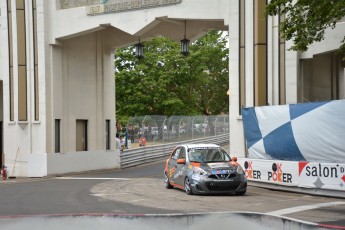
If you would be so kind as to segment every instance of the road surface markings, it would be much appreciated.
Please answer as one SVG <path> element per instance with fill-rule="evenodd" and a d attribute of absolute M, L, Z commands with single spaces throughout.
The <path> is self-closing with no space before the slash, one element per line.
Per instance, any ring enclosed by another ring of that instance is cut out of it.
<path fill-rule="evenodd" d="M 126 192 L 116 192 L 112 193 L 91 193 L 91 195 L 100 197 L 105 196 L 115 196 L 113 195 L 119 196 L 124 195 L 128 196 L 126 195 L 131 195 L 130 193 Z"/>
<path fill-rule="evenodd" d="M 71 180 L 122 180 L 127 181 L 131 179 L 125 178 L 98 178 L 94 177 L 96 178 L 90 177 L 56 177 L 55 179 Z"/>
<path fill-rule="evenodd" d="M 0 181 L 0 185 L 2 183 L 15 183 L 17 181 L 12 181 L 14 180 L 10 181 L 6 180 L 8 181 L 4 180 L 2 181 Z"/>
<path fill-rule="evenodd" d="M 140 202 L 145 200 L 147 199 L 139 199 L 135 200 L 131 200 L 130 202 L 135 203 L 136 202 Z"/>
<path fill-rule="evenodd" d="M 277 215 L 279 216 L 293 213 L 298 212 L 324 207 L 334 206 L 339 205 L 345 205 L 345 202 L 339 201 L 335 202 L 321 203 L 310 205 L 306 205 L 293 207 L 270 212 L 265 213 L 268 214 L 273 215 Z"/>

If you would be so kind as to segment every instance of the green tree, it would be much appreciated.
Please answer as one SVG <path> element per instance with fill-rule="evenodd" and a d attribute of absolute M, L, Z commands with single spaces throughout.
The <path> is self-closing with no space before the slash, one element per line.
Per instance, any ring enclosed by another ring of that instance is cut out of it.
<path fill-rule="evenodd" d="M 325 30 L 328 28 L 335 28 L 337 22 L 338 22 L 345 17 L 345 0 L 296 0 L 298 1 L 290 0 L 271 0 L 266 7 L 266 14 L 271 16 L 276 15 L 285 15 L 285 20 L 280 25 L 280 29 L 282 36 L 287 40 L 292 40 L 293 42 L 292 50 L 299 51 L 306 51 L 309 45 L 314 42 L 318 42 L 324 39 Z M 344 55 L 345 53 L 345 35 L 340 48 Z"/>
<path fill-rule="evenodd" d="M 164 37 L 157 37 L 149 41 L 144 41 L 144 49 L 145 57 L 141 59 L 137 59 L 134 55 L 134 47 L 132 46 L 117 50 L 115 56 L 115 62 L 116 72 L 115 76 L 116 84 L 116 108 L 117 116 L 125 119 L 132 116 L 151 115 L 167 115 L 165 116 L 178 115 L 218 114 L 228 111 L 228 97 L 226 94 L 228 87 L 228 48 L 226 48 L 227 40 L 220 31 L 212 31 L 192 44 L 190 47 L 190 55 L 184 56 L 180 54 L 180 44 Z"/>

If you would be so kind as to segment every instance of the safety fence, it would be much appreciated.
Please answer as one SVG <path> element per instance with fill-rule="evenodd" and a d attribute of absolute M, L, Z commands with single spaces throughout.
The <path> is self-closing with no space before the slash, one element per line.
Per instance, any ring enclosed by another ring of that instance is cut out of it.
<path fill-rule="evenodd" d="M 133 143 L 139 143 L 144 137 L 147 144 L 144 145 L 152 145 L 176 142 L 211 137 L 229 133 L 229 115 L 205 116 L 171 116 L 171 117 L 156 115 L 149 115 L 145 116 L 139 116 L 130 118 L 123 132 L 126 144 L 129 149 Z"/>
<path fill-rule="evenodd" d="M 176 145 L 181 144 L 191 143 L 195 144 L 200 143 L 210 143 L 217 144 L 221 146 L 229 144 L 229 134 L 222 134 L 220 135 L 204 138 L 195 139 L 191 142 L 190 140 L 181 141 L 177 142 L 158 145 L 147 146 L 143 147 L 130 149 L 126 149 L 121 153 L 120 158 L 121 164 L 121 168 L 125 168 L 134 166 L 151 162 L 155 160 L 163 158 L 168 156 L 172 151 Z"/>

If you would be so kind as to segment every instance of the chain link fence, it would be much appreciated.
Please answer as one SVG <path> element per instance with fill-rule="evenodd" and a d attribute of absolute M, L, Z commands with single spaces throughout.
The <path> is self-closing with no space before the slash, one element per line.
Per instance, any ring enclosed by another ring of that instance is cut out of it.
<path fill-rule="evenodd" d="M 155 115 L 132 117 L 126 126 L 126 130 L 124 134 L 126 148 L 130 148 L 151 145 L 190 140 L 220 135 L 229 133 L 229 115 L 207 116 L 171 116 L 171 117 Z"/>

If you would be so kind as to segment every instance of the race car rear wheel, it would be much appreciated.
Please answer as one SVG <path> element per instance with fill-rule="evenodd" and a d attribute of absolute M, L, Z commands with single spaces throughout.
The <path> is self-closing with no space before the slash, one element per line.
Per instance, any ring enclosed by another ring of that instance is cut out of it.
<path fill-rule="evenodd" d="M 173 187 L 170 183 L 170 181 L 167 175 L 165 173 L 165 178 L 164 183 L 165 181 L 165 187 L 168 189 L 172 189 Z"/>
<path fill-rule="evenodd" d="M 185 191 L 188 195 L 193 195 L 193 191 L 192 191 L 190 179 L 187 177 L 186 176 L 184 185 Z"/>

